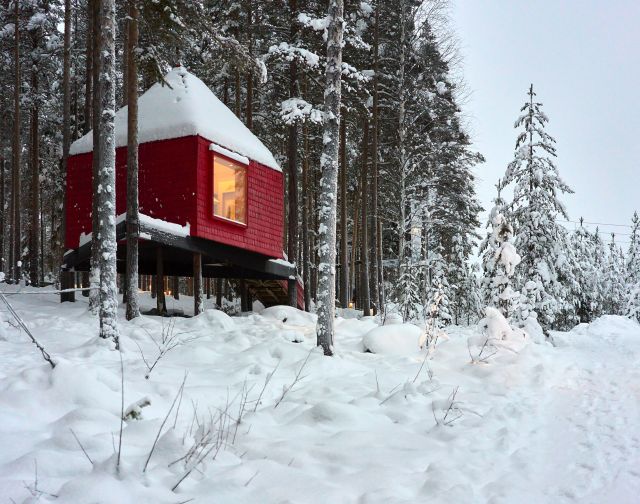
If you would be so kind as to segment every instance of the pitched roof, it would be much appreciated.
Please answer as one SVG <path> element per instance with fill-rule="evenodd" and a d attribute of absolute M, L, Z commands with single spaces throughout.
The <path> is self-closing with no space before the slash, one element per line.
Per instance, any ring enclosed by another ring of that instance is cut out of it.
<path fill-rule="evenodd" d="M 138 109 L 139 143 L 198 135 L 227 149 L 249 158 L 273 169 L 281 170 L 271 153 L 265 146 L 213 93 L 202 81 L 182 67 L 175 67 L 164 78 L 167 83 L 156 83 L 139 98 Z M 122 147 L 127 145 L 127 107 L 122 107 L 116 114 L 115 122 L 116 146 Z M 70 155 L 93 151 L 92 131 L 71 144 Z"/>

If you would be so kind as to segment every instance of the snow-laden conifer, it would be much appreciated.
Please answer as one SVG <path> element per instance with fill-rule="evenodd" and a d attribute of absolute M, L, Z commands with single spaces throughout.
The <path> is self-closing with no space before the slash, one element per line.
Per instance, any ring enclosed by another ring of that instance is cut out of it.
<path fill-rule="evenodd" d="M 507 168 L 503 182 L 505 186 L 513 184 L 513 200 L 508 209 L 508 215 L 515 229 L 515 245 L 522 256 L 522 265 L 517 276 L 517 286 L 526 290 L 525 294 L 537 313 L 540 324 L 547 329 L 553 324 L 560 307 L 558 300 L 559 287 L 556 264 L 561 251 L 559 246 L 564 230 L 557 221 L 558 216 L 568 219 L 566 210 L 559 198 L 561 194 L 573 192 L 563 180 L 553 160 L 556 156 L 555 139 L 544 130 L 549 120 L 542 109 L 542 103 L 534 100 L 536 95 L 531 84 L 528 97 L 514 126 L 519 129 L 514 158 Z"/>

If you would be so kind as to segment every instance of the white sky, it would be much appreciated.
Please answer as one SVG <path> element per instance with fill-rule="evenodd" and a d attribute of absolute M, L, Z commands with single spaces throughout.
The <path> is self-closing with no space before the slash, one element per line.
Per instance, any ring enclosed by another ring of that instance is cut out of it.
<path fill-rule="evenodd" d="M 550 120 L 547 131 L 557 139 L 559 171 L 576 194 L 563 197 L 571 219 L 593 222 L 628 224 L 634 210 L 640 211 L 640 0 L 452 0 L 452 24 L 459 39 L 463 58 L 462 69 L 470 94 L 464 109 L 468 116 L 475 146 L 488 160 L 478 168 L 478 194 L 487 211 L 495 192 L 494 185 L 512 158 L 516 137 L 513 125 L 531 82 Z M 628 233 L 628 228 L 601 226 L 600 230 Z M 628 237 L 619 234 L 616 240 L 624 244 Z"/>

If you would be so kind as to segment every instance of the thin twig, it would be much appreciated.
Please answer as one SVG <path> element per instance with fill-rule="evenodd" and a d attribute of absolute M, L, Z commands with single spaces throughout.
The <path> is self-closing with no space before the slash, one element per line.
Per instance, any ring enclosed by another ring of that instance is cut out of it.
<path fill-rule="evenodd" d="M 71 427 L 70 430 L 73 436 L 74 437 L 85 456 L 92 465 L 94 465 L 93 461 L 85 449 L 77 436 Z"/>
<path fill-rule="evenodd" d="M 44 348 L 36 339 L 21 318 L 14 309 L 11 305 L 6 298 L 4 293 L 0 292 L 0 300 L 2 300 L 19 325 L 24 330 L 31 340 L 41 353 L 43 358 L 51 365 L 52 369 L 54 369 L 56 365 L 49 354 Z"/>
<path fill-rule="evenodd" d="M 256 412 L 266 388 L 273 377 L 280 364 L 279 360 L 275 367 L 271 373 L 266 376 L 265 382 L 256 401 L 253 411 L 254 412 Z"/>
<path fill-rule="evenodd" d="M 146 461 L 143 469 L 143 473 L 146 472 L 147 467 L 161 435 L 162 430 L 170 415 L 183 388 L 184 388 L 188 373 L 185 372 L 184 378 L 179 390 L 174 399 L 169 410 L 166 415 L 158 431 Z"/>
<path fill-rule="evenodd" d="M 291 389 L 301 380 L 300 376 L 302 371 L 305 367 L 309 359 L 311 354 L 316 348 L 312 348 L 308 353 L 304 361 L 300 367 L 291 385 L 284 388 L 282 394 L 274 406 L 274 409 L 278 407 L 278 406 L 282 401 Z"/>

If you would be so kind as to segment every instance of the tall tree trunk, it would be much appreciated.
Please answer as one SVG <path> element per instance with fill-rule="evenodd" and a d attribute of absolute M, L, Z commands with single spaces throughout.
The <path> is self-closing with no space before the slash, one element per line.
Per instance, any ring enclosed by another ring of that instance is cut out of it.
<path fill-rule="evenodd" d="M 298 126 L 295 120 L 288 125 L 287 157 L 288 161 L 288 226 L 287 255 L 290 262 L 296 264 L 298 256 L 298 166 L 297 158 L 298 138 Z M 289 97 L 294 98 L 298 96 L 298 72 L 297 63 L 294 57 L 289 65 Z M 297 0 L 289 0 L 289 4 L 291 20 L 290 25 L 290 43 L 295 45 L 297 38 Z M 297 307 L 297 281 L 289 281 L 288 300 L 290 306 Z"/>
<path fill-rule="evenodd" d="M 327 44 L 326 79 L 324 98 L 325 112 L 324 123 L 323 148 L 321 160 L 322 177 L 320 184 L 320 202 L 318 235 L 319 239 L 319 268 L 317 342 L 323 349 L 325 355 L 333 355 L 335 304 L 336 225 L 336 211 L 341 97 L 342 48 L 344 25 L 343 13 L 344 9 L 344 0 L 330 0 L 328 11 L 329 22 Z"/>
<path fill-rule="evenodd" d="M 204 311 L 203 283 L 202 278 L 202 255 L 199 253 L 193 253 L 193 278 L 194 300 L 194 315 L 198 315 Z"/>
<path fill-rule="evenodd" d="M 98 188 L 99 166 L 101 143 L 99 139 L 99 130 L 102 88 L 100 78 L 102 64 L 101 59 L 101 8 L 102 0 L 89 0 L 93 16 L 93 45 L 93 67 L 92 71 L 93 89 L 92 124 L 93 149 L 92 158 L 92 240 L 90 266 L 90 299 L 89 306 L 91 311 L 97 314 L 101 298 L 100 283 L 100 274 L 99 247 L 97 235 L 98 227 L 98 199 L 97 194 Z"/>
<path fill-rule="evenodd" d="M 5 114 L 3 109 L 0 113 L 2 116 L 2 130 L 0 133 L 0 272 L 5 272 L 5 228 L 6 224 L 5 177 L 5 168 L 6 162 L 4 152 L 4 141 L 5 119 Z"/>
<path fill-rule="evenodd" d="M 366 116 L 363 122 L 363 133 L 362 163 L 361 180 L 362 184 L 361 201 L 361 259 L 360 271 L 361 275 L 360 288 L 362 306 L 364 316 L 370 316 L 371 312 L 370 308 L 371 304 L 370 300 L 369 279 L 369 261 L 368 257 L 369 251 L 368 228 L 368 165 L 369 157 L 368 153 L 369 147 L 369 120 Z"/>
<path fill-rule="evenodd" d="M 116 28 L 115 11 L 115 0 L 102 0 L 102 18 L 100 53 L 102 59 L 101 63 L 100 82 L 102 101 L 99 130 L 100 155 L 99 160 L 99 184 L 97 194 L 99 212 L 98 231 L 98 238 L 100 249 L 100 285 L 101 297 L 99 310 L 100 328 L 100 337 L 113 339 L 118 347 L 119 339 L 117 320 L 118 302 L 116 280 L 116 215 L 115 130 L 115 32 Z"/>
<path fill-rule="evenodd" d="M 41 234 L 40 231 L 40 213 L 41 209 L 40 194 L 40 172 L 39 168 L 40 162 L 39 115 L 39 108 L 37 96 L 38 90 L 38 69 L 34 63 L 31 73 L 31 89 L 34 96 L 34 101 L 31 110 L 31 126 L 30 124 L 31 135 L 31 212 L 30 269 L 31 285 L 40 286 L 41 279 L 39 259 Z"/>
<path fill-rule="evenodd" d="M 343 114 L 340 126 L 340 281 L 339 298 L 341 307 L 344 309 L 349 307 L 350 294 L 350 269 L 349 264 L 348 239 L 347 190 L 347 184 L 346 141 L 346 112 L 343 108 Z"/>
<path fill-rule="evenodd" d="M 21 278 L 21 199 L 21 178 L 20 174 L 21 156 L 21 137 L 20 132 L 21 120 L 20 116 L 21 78 L 20 53 L 20 2 L 14 1 L 14 21 L 15 25 L 14 34 L 14 78 L 14 118 L 12 152 L 12 249 L 11 273 L 12 280 L 17 284 Z"/>
<path fill-rule="evenodd" d="M 384 291 L 382 239 L 382 231 L 381 220 L 379 214 L 378 200 L 379 190 L 379 163 L 378 165 L 379 153 L 378 141 L 379 133 L 379 91 L 378 86 L 379 82 L 378 78 L 379 70 L 379 17 L 380 3 L 377 1 L 375 10 L 374 39 L 374 63 L 373 92 L 373 105 L 372 116 L 373 121 L 372 136 L 372 167 L 373 175 L 372 198 L 372 211 L 374 236 L 372 238 L 374 245 L 374 256 L 372 259 L 374 266 L 374 300 L 377 304 L 381 317 L 383 317 L 385 308 Z"/>
<path fill-rule="evenodd" d="M 246 119 L 246 125 L 249 130 L 253 130 L 253 74 L 250 69 L 247 75 Z M 246 13 L 247 17 L 246 28 L 249 41 L 248 40 L 249 53 L 253 54 L 253 25 L 252 0 L 247 0 L 246 5 Z"/>
<path fill-rule="evenodd" d="M 92 103 L 93 81 L 92 71 L 93 69 L 93 25 L 94 17 L 92 11 L 92 4 L 91 0 L 88 0 L 87 13 L 86 47 L 85 50 L 85 91 L 84 114 L 84 126 L 83 130 L 84 134 L 88 133 L 92 128 Z"/>
<path fill-rule="evenodd" d="M 165 292 L 164 271 L 164 265 L 163 250 L 161 245 L 156 245 L 156 270 L 155 281 L 156 303 L 156 308 L 157 314 L 163 314 L 167 313 Z"/>
<path fill-rule="evenodd" d="M 127 130 L 128 134 L 127 155 L 127 204 L 126 227 L 127 231 L 126 260 L 126 297 L 127 301 L 126 318 L 130 320 L 140 315 L 138 299 L 138 253 L 139 219 L 138 178 L 138 77 L 137 62 L 138 28 L 138 15 L 137 0 L 129 0 L 129 13 L 127 25 L 128 31 L 126 54 L 127 54 L 127 91 L 128 117 Z"/>
<path fill-rule="evenodd" d="M 62 183 L 60 199 L 61 203 L 60 222 L 57 235 L 56 269 L 60 276 L 59 280 L 62 290 L 74 287 L 73 273 L 65 271 L 60 267 L 64 261 L 64 256 L 66 236 L 66 183 L 69 151 L 71 140 L 70 122 L 71 106 L 70 72 L 71 62 L 71 0 L 65 0 L 64 9 L 64 27 L 63 60 L 63 142 L 60 179 Z M 63 293 L 60 301 L 74 301 L 75 297 L 73 293 Z"/>
<path fill-rule="evenodd" d="M 309 217 L 310 208 L 309 207 L 310 201 L 309 192 L 310 194 L 309 181 L 309 154 L 308 127 L 305 121 L 303 125 L 303 160 L 302 164 L 303 178 L 303 186 L 305 189 L 303 193 L 302 222 L 302 265 L 305 311 L 310 311 L 311 300 L 310 281 L 310 249 L 309 228 L 310 224 Z M 305 84 L 305 92 L 306 90 L 306 82 Z"/>
<path fill-rule="evenodd" d="M 406 98 L 404 85 L 405 81 L 405 54 L 406 34 L 405 23 L 406 11 L 405 0 L 401 0 L 401 7 L 400 40 L 401 47 L 399 65 L 399 97 L 398 120 L 398 144 L 400 172 L 399 177 L 400 181 L 399 196 L 400 213 L 398 227 L 399 236 L 398 263 L 399 272 L 398 276 L 401 280 L 410 274 L 409 264 L 411 260 L 411 254 L 406 250 L 409 243 L 407 239 L 407 218 L 406 177 L 407 161 L 405 139 L 406 141 L 405 107 L 405 102 Z M 408 307 L 408 303 L 403 303 L 404 308 L 403 317 L 406 320 L 409 314 Z M 400 293 L 401 296 L 408 297 L 409 293 Z"/>

